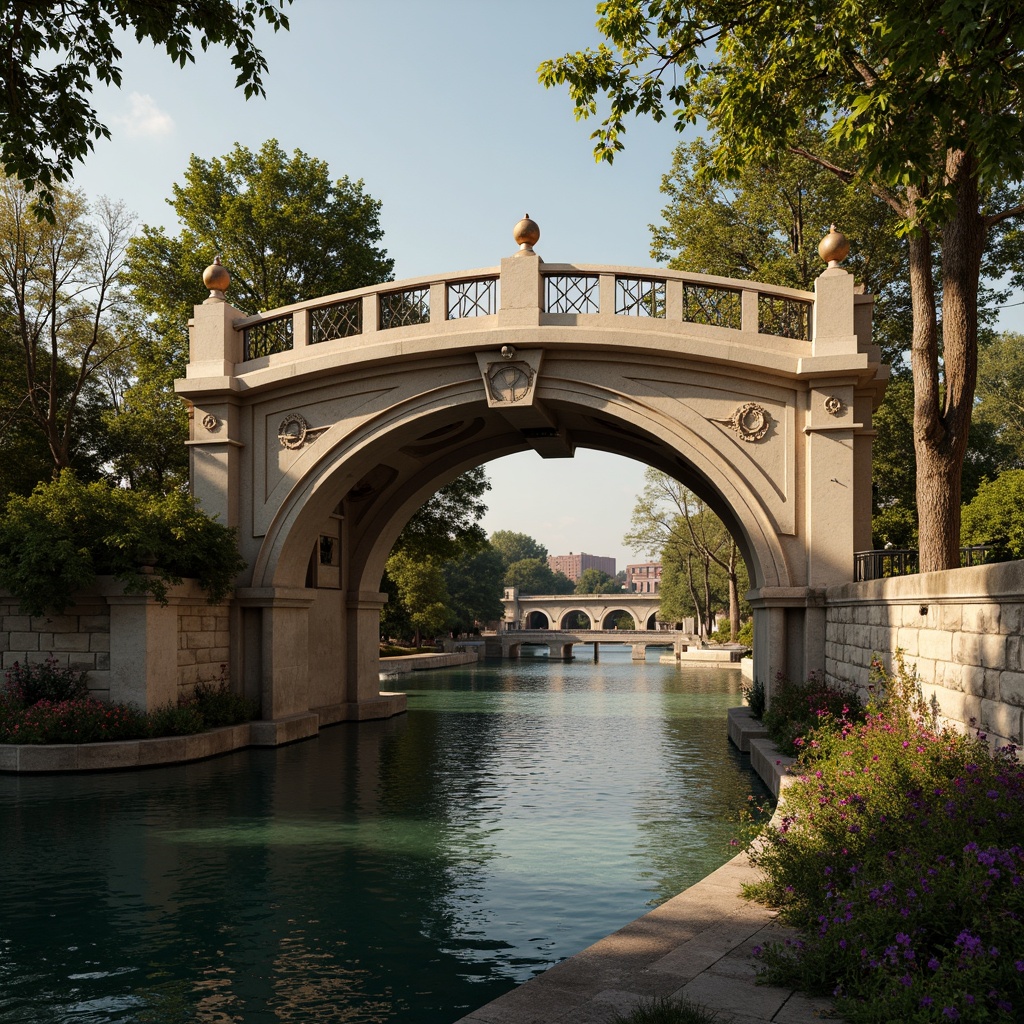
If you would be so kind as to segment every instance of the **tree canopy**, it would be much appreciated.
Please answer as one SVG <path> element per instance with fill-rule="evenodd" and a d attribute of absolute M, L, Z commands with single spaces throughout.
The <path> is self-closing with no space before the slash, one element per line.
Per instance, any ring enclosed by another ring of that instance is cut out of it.
<path fill-rule="evenodd" d="M 545 85 L 567 84 L 578 118 L 597 116 L 599 99 L 607 100 L 608 113 L 594 134 L 596 157 L 611 160 L 620 149 L 627 115 L 672 116 L 678 129 L 705 120 L 712 136 L 712 161 L 727 179 L 756 164 L 775 166 L 785 151 L 823 167 L 842 181 L 862 184 L 896 214 L 895 231 L 906 237 L 913 322 L 911 359 L 914 382 L 914 437 L 923 571 L 959 565 L 960 477 L 966 451 L 976 380 L 979 281 L 986 244 L 992 229 L 1024 212 L 1019 184 L 1024 176 L 1024 124 L 1020 117 L 1024 87 L 1024 24 L 1016 0 L 976 0 L 924 5 L 914 0 L 871 0 L 857 4 L 777 5 L 770 10 L 743 0 L 607 0 L 599 6 L 598 28 L 608 43 L 543 63 L 539 73 Z M 827 148 L 807 145 L 807 131 L 821 126 Z M 941 333 L 934 264 L 937 253 L 941 264 Z"/>
<path fill-rule="evenodd" d="M 83 161 L 98 139 L 111 136 L 90 100 L 95 83 L 121 86 L 119 29 L 164 49 L 168 57 L 180 66 L 194 61 L 196 41 L 204 52 L 214 43 L 233 47 L 231 62 L 237 71 L 236 86 L 243 89 L 246 98 L 264 95 L 263 77 L 268 65 L 254 38 L 259 21 L 265 22 L 276 31 L 290 27 L 284 9 L 292 0 L 192 0 L 187 4 L 149 0 L 77 0 L 73 3 L 41 3 L 36 0 L 7 0 L 0 11 L 0 165 L 4 174 L 18 179 L 34 195 L 40 214 L 52 218 L 56 186 L 71 180 L 75 163 Z"/>
<path fill-rule="evenodd" d="M 560 572 L 553 572 L 544 558 L 522 558 L 505 567 L 504 586 L 515 586 L 523 595 L 552 594 L 570 594 L 574 592 L 575 586 L 570 579 Z"/>
<path fill-rule="evenodd" d="M 598 569 L 588 568 L 582 572 L 576 583 L 575 594 L 605 594 L 621 592 L 621 587 L 612 576 Z"/>
<path fill-rule="evenodd" d="M 490 543 L 502 556 L 507 566 L 524 559 L 537 558 L 546 560 L 548 553 L 547 548 L 533 538 L 526 534 L 507 530 L 495 530 L 490 537 Z"/>

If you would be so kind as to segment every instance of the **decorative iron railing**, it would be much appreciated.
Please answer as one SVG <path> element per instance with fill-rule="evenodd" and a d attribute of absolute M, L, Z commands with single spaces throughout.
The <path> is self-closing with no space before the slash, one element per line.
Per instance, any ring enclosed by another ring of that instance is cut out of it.
<path fill-rule="evenodd" d="M 543 269 L 542 314 L 609 315 L 680 322 L 804 341 L 811 340 L 813 302 L 768 286 L 742 283 L 671 272 L 618 272 L 613 268 L 553 264 Z M 235 328 L 244 333 L 244 359 L 249 360 L 373 332 L 430 323 L 432 318 L 448 320 L 495 316 L 501 311 L 501 278 L 497 272 L 468 272 L 440 280 L 421 278 L 403 288 L 390 285 L 368 288 L 326 304 L 323 299 L 240 319 Z"/>
<path fill-rule="evenodd" d="M 666 281 L 662 279 L 642 277 L 630 277 L 616 276 L 615 311 L 616 315 L 656 318 L 666 318 Z"/>
<path fill-rule="evenodd" d="M 291 350 L 294 342 L 293 329 L 293 317 L 288 315 L 263 321 L 246 327 L 244 331 L 244 359 L 249 360 Z"/>
<path fill-rule="evenodd" d="M 545 310 L 549 313 L 584 314 L 598 313 L 600 309 L 599 292 L 599 276 L 595 274 L 545 274 Z"/>
<path fill-rule="evenodd" d="M 799 340 L 810 341 L 811 335 L 811 303 L 762 293 L 758 293 L 758 332 Z"/>
<path fill-rule="evenodd" d="M 736 329 L 742 329 L 742 316 L 741 291 L 714 286 L 694 284 L 683 282 L 683 300 L 682 319 L 687 322 Z"/>
<path fill-rule="evenodd" d="M 310 310 L 310 344 L 316 344 L 331 340 L 351 337 L 362 333 L 362 299 L 353 299 Z"/>
<path fill-rule="evenodd" d="M 500 297 L 500 278 L 490 277 L 463 281 L 450 282 L 447 286 L 447 316 L 449 320 L 463 318 L 494 315 L 498 314 Z"/>
<path fill-rule="evenodd" d="M 919 573 L 919 553 L 916 549 L 888 548 L 855 553 L 854 578 L 858 582 Z M 974 545 L 960 548 L 960 566 L 966 567 L 1002 561 L 1008 558 L 997 545 Z"/>
<path fill-rule="evenodd" d="M 380 294 L 380 305 L 379 328 L 382 330 L 428 323 L 430 319 L 430 288 L 425 286 L 397 291 L 388 292 Z"/>

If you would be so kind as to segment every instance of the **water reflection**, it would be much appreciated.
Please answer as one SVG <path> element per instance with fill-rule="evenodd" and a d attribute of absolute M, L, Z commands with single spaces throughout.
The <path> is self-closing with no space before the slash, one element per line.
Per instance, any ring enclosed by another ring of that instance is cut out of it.
<path fill-rule="evenodd" d="M 532 659 L 517 665 L 416 675 L 407 717 L 329 729 L 315 741 L 272 751 L 247 751 L 205 763 L 143 772 L 69 777 L 0 777 L 0 825 L 6 871 L 0 894 L 0 1023 L 322 1022 L 448 1022 L 600 937 L 696 880 L 727 858 L 737 810 L 761 787 L 725 740 L 725 709 L 739 699 L 739 675 L 629 662 L 629 648 L 568 664 Z"/>

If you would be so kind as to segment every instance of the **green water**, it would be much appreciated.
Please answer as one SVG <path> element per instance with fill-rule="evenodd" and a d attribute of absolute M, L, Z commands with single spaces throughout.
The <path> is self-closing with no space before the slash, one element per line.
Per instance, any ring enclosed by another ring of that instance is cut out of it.
<path fill-rule="evenodd" d="M 726 708 L 739 703 L 739 672 L 630 662 L 628 646 L 567 664 L 537 660 L 408 676 L 409 714 L 384 722 L 338 725 L 309 742 L 275 750 L 244 751 L 203 763 L 138 772 L 56 778 L 0 776 L 0 1024 L 357 1022 L 446 1024 L 605 935 L 694 882 L 727 859 L 741 806 L 767 793 L 726 738 Z"/>

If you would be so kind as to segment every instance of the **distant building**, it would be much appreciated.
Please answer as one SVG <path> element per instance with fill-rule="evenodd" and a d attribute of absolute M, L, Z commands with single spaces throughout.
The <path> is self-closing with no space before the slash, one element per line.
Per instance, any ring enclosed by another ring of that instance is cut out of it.
<path fill-rule="evenodd" d="M 555 572 L 560 572 L 575 582 L 579 580 L 585 570 L 593 568 L 601 571 L 613 577 L 616 575 L 616 563 L 614 557 L 597 556 L 584 553 L 575 554 L 571 553 L 567 555 L 548 556 L 547 562 L 550 569 Z"/>
<path fill-rule="evenodd" d="M 662 570 L 661 562 L 644 563 L 627 565 L 626 570 L 626 588 L 627 592 L 644 593 L 659 593 Z"/>

